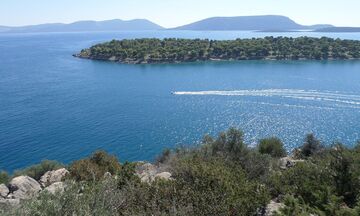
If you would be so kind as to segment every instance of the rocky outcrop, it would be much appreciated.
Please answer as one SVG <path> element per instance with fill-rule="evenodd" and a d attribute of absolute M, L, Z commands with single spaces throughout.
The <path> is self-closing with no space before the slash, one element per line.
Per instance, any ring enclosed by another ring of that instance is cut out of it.
<path fill-rule="evenodd" d="M 0 208 L 16 207 L 17 206 L 20 204 L 20 199 L 7 199 L 0 197 Z"/>
<path fill-rule="evenodd" d="M 148 183 L 153 181 L 154 180 L 154 176 L 158 173 L 157 167 L 152 164 L 148 163 L 143 163 L 145 164 L 139 164 L 136 168 L 136 174 L 138 175 L 142 182 L 148 182 Z"/>
<path fill-rule="evenodd" d="M 9 188 L 10 192 L 7 198 L 14 199 L 29 199 L 35 196 L 41 191 L 41 187 L 39 183 L 35 180 L 32 178 L 28 176 L 19 176 L 12 179 L 9 184 Z"/>
<path fill-rule="evenodd" d="M 52 194 L 61 193 L 63 193 L 65 189 L 65 186 L 64 182 L 56 182 L 45 188 L 44 187 L 44 191 L 46 191 Z"/>
<path fill-rule="evenodd" d="M 46 172 L 41 178 L 39 182 L 32 178 L 28 176 L 20 176 L 13 178 L 7 186 L 4 184 L 0 184 L 0 207 L 15 207 L 20 204 L 21 200 L 25 200 L 33 198 L 37 196 L 42 190 L 43 187 L 45 192 L 46 191 L 52 194 L 61 193 L 65 190 L 66 186 L 64 182 L 62 182 L 65 176 L 69 174 L 69 171 L 64 168 L 56 170 Z"/>
<path fill-rule="evenodd" d="M 280 158 L 279 162 L 280 164 L 280 166 L 281 169 L 286 169 L 290 168 L 294 166 L 298 163 L 300 162 L 304 162 L 304 160 L 293 159 L 295 158 L 288 156 L 283 158 Z"/>
<path fill-rule="evenodd" d="M 112 176 L 113 175 L 109 172 L 105 172 L 103 178 L 106 179 L 110 179 Z"/>
<path fill-rule="evenodd" d="M 278 211 L 285 206 L 283 205 L 285 204 L 277 202 L 273 200 L 266 206 L 265 212 L 264 216 L 271 216 L 275 215 L 276 212 L 280 212 Z"/>
<path fill-rule="evenodd" d="M 142 182 L 150 183 L 154 181 L 157 178 L 166 180 L 170 180 L 171 178 L 171 173 L 167 172 L 162 172 L 160 168 L 150 163 L 139 163 L 137 167 L 136 168 L 136 175 L 140 178 Z"/>
<path fill-rule="evenodd" d="M 48 186 L 54 184 L 52 183 L 61 182 L 64 178 L 65 176 L 69 174 L 69 171 L 64 168 L 56 170 L 52 171 L 49 171 L 47 172 L 41 177 L 39 182 L 42 187 L 44 188 Z"/>
<path fill-rule="evenodd" d="M 7 197 L 7 196 L 10 192 L 8 188 L 5 184 L 0 184 L 0 199 L 2 197 L 3 198 Z"/>
<path fill-rule="evenodd" d="M 172 178 L 171 179 L 172 174 L 168 172 L 164 172 L 156 174 L 154 178 L 157 179 L 155 178 L 166 180 L 171 180 Z"/>

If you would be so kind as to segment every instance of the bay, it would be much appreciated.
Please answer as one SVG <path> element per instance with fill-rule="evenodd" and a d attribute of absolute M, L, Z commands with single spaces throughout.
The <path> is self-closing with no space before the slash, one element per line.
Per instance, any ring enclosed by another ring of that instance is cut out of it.
<path fill-rule="evenodd" d="M 279 136 L 284 142 L 288 151 L 301 144 L 305 135 L 312 131 L 329 146 L 334 141 L 340 141 L 351 147 L 360 137 L 360 61 L 262 61 L 216 62 L 151 65 L 127 65 L 73 58 L 72 54 L 97 43 L 113 39 L 157 37 L 228 39 L 272 36 L 289 36 L 296 37 L 304 35 L 318 37 L 324 36 L 336 38 L 360 40 L 360 33 L 314 33 L 308 32 L 292 33 L 219 32 L 166 31 L 152 32 L 55 33 L 39 34 L 0 34 L 0 168 L 10 172 L 39 162 L 44 159 L 58 160 L 65 163 L 81 158 L 98 149 L 104 149 L 118 156 L 122 161 L 151 160 L 165 148 L 170 148 L 180 145 L 192 145 L 198 141 L 207 133 L 213 135 L 232 126 L 241 128 L 245 132 L 246 142 L 253 146 L 258 139 L 269 136 Z"/>

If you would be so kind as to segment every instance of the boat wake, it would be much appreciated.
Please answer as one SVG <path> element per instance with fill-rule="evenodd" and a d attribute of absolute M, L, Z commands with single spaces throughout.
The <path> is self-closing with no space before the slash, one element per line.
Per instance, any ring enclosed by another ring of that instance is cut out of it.
<path fill-rule="evenodd" d="M 325 101 L 329 102 L 345 104 L 354 105 L 360 105 L 360 95 L 340 93 L 341 92 L 327 92 L 329 91 L 324 92 L 313 90 L 308 90 L 286 89 L 264 89 L 262 90 L 244 90 L 222 91 L 180 91 L 172 92 L 172 94 L 177 95 L 190 95 L 221 96 L 243 96 L 266 97 L 277 97 L 297 99 L 303 100 L 320 101 Z"/>

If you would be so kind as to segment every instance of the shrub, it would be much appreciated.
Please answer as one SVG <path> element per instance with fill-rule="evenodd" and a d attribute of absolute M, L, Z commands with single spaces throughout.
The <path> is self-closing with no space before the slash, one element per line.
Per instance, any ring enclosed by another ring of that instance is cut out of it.
<path fill-rule="evenodd" d="M 39 164 L 31 166 L 22 170 L 18 170 L 14 172 L 14 176 L 18 176 L 25 175 L 33 178 L 36 180 L 40 180 L 41 176 L 42 176 L 48 171 L 56 170 L 64 167 L 64 165 L 56 161 L 48 160 L 44 160 Z"/>
<path fill-rule="evenodd" d="M 314 155 L 320 152 L 324 149 L 324 147 L 321 143 L 314 135 L 315 134 L 308 134 L 305 139 L 303 146 L 299 149 L 301 149 L 301 156 L 304 158 L 306 158 Z"/>
<path fill-rule="evenodd" d="M 40 193 L 37 199 L 33 199 L 23 202 L 21 208 L 14 208 L 10 211 L 5 213 L 4 215 L 13 215 L 30 216 L 35 215 L 42 216 L 53 215 L 51 216 L 90 215 L 116 215 L 114 208 L 122 202 L 121 198 L 124 194 L 118 196 L 118 191 L 116 188 L 116 183 L 113 181 L 107 181 L 103 182 L 99 182 L 83 185 L 79 183 L 72 183 L 68 182 L 67 187 L 64 193 L 53 195 L 49 193 Z M 77 192 L 82 191 L 81 195 Z"/>
<path fill-rule="evenodd" d="M 269 187 L 273 196 L 278 197 L 276 196 L 282 195 L 291 194 L 302 198 L 306 204 L 320 209 L 324 209 L 324 200 L 328 200 L 334 193 L 332 181 L 331 174 L 330 170 L 322 166 L 317 165 L 310 162 L 303 162 L 295 165 L 295 166 L 280 173 L 276 172 L 270 179 Z"/>
<path fill-rule="evenodd" d="M 282 157 L 286 156 L 286 152 L 284 148 L 284 146 L 282 142 L 279 138 L 273 137 L 269 138 L 261 139 L 258 146 L 258 149 L 261 154 L 266 154 L 270 155 L 275 158 Z"/>
<path fill-rule="evenodd" d="M 165 148 L 160 156 L 157 157 L 156 160 L 157 163 L 165 163 L 168 159 L 169 161 L 169 159 L 171 155 L 171 150 L 167 148 Z"/>
<path fill-rule="evenodd" d="M 99 180 L 103 177 L 106 172 L 110 172 L 111 174 L 115 174 L 120 171 L 121 165 L 116 157 L 112 155 L 110 155 L 103 151 L 97 151 L 92 155 L 88 158 L 76 161 L 71 164 L 69 168 L 71 175 L 75 180 L 80 181 L 95 181 Z"/>
<path fill-rule="evenodd" d="M 344 201 L 347 205 L 352 206 L 356 205 L 356 200 L 359 195 L 360 179 L 360 171 L 359 173 L 360 165 L 360 156 L 346 148 L 342 144 L 338 143 L 329 151 L 330 156 L 329 169 L 332 171 L 331 176 L 334 181 L 334 185 L 337 195 L 343 197 Z"/>
<path fill-rule="evenodd" d="M 244 134 L 242 131 L 235 128 L 231 128 L 225 132 L 220 133 L 216 139 L 215 140 L 213 139 L 209 136 L 204 137 L 202 149 L 201 150 L 207 153 L 211 156 L 223 156 L 230 159 L 235 159 L 235 160 L 240 158 L 246 154 L 247 150 L 248 150 L 243 138 Z"/>
<path fill-rule="evenodd" d="M 191 157 L 182 160 L 177 164 L 173 173 L 176 180 L 176 191 L 180 191 L 187 196 L 182 198 L 188 201 L 184 203 L 190 204 L 193 211 L 193 215 L 251 215 L 255 213 L 257 209 L 265 205 L 269 200 L 267 189 L 254 181 L 249 181 L 246 177 L 245 172 L 238 166 L 225 162 L 224 160 L 215 158 L 206 160 L 196 157 Z"/>
<path fill-rule="evenodd" d="M 274 214 L 277 216 L 300 216 L 319 215 L 324 215 L 319 211 L 310 207 L 309 205 L 305 204 L 301 198 L 295 198 L 294 196 L 288 195 L 284 197 L 284 207 L 280 209 L 280 213 Z"/>
<path fill-rule="evenodd" d="M 3 171 L 0 171 L 0 184 L 7 184 L 9 182 L 10 178 L 7 172 Z"/>
<path fill-rule="evenodd" d="M 136 175 L 135 174 L 136 163 L 133 163 L 125 162 L 118 173 L 118 177 L 117 182 L 118 188 L 121 188 L 129 184 L 136 184 L 140 183 L 140 180 L 138 176 Z"/>
<path fill-rule="evenodd" d="M 360 141 L 357 141 L 357 142 L 354 147 L 355 152 L 360 153 Z"/>
<path fill-rule="evenodd" d="M 259 153 L 256 151 L 250 151 L 240 159 L 237 163 L 243 168 L 246 173 L 248 178 L 254 180 L 258 180 L 262 181 L 267 178 L 271 171 L 271 163 L 272 161 L 270 156 L 268 155 L 263 155 Z"/>

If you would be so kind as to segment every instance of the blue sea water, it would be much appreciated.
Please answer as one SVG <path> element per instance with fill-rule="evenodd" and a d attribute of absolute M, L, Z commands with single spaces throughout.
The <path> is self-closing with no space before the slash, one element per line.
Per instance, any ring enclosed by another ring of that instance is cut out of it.
<path fill-rule="evenodd" d="M 351 146 L 360 138 L 360 61 L 266 61 L 214 62 L 183 64 L 143 65 L 127 65 L 79 59 L 71 56 L 82 49 L 96 43 L 113 39 L 153 37 L 163 38 L 168 37 L 225 39 L 260 37 L 267 35 L 308 36 L 326 36 L 360 40 L 360 34 L 355 33 L 335 34 L 313 33 L 197 32 L 159 31 L 155 32 L 54 33 L 50 34 L 0 34 L 0 169 L 11 171 L 37 163 L 44 159 L 52 159 L 67 163 L 85 156 L 98 149 L 104 149 L 118 156 L 122 161 L 151 160 L 165 148 L 183 144 L 188 145 L 195 144 L 206 132 L 213 135 L 232 126 L 238 127 L 244 130 L 247 142 L 252 146 L 258 139 L 268 136 L 278 136 L 283 140 L 288 150 L 302 144 L 304 135 L 312 131 L 328 145 L 337 140 Z"/>

